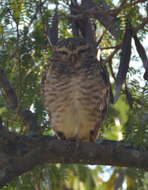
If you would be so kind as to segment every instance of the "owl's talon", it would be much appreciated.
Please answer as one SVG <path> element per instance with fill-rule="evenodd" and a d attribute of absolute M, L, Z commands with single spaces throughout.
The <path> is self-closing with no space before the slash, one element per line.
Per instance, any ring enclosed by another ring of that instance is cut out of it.
<path fill-rule="evenodd" d="M 90 142 L 95 142 L 96 136 L 96 131 L 95 130 L 91 130 L 90 133 L 90 137 L 89 138 Z"/>
<path fill-rule="evenodd" d="M 62 140 L 66 140 L 65 135 L 61 132 L 60 131 L 56 131 L 57 136 Z"/>

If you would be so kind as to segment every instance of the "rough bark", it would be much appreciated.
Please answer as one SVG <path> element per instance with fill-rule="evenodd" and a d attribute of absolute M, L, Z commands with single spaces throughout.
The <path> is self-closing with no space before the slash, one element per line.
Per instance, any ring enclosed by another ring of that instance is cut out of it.
<path fill-rule="evenodd" d="M 8 183 L 14 178 L 40 164 L 47 163 L 63 163 L 68 164 L 72 163 L 77 164 L 105 165 L 141 168 L 148 171 L 148 151 L 141 152 L 128 145 L 124 145 L 127 143 L 121 141 L 117 142 L 118 141 L 109 141 L 105 140 L 103 141 L 99 141 L 96 143 L 92 143 L 80 142 L 78 146 L 75 142 L 70 141 L 66 140 L 65 141 L 59 140 L 53 137 L 43 136 L 30 137 L 28 136 L 20 136 L 13 134 L 8 134 L 10 135 L 0 137 L 0 187 L 2 187 Z"/>

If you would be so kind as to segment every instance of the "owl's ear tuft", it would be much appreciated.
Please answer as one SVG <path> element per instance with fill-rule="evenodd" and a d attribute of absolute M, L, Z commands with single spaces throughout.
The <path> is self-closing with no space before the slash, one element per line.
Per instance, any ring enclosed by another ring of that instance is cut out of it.
<path fill-rule="evenodd" d="M 50 44 L 50 45 L 52 49 L 52 46 L 56 45 L 56 44 L 58 40 L 58 26 L 59 22 L 58 9 L 58 4 L 56 4 L 55 12 L 54 13 L 51 24 L 51 27 L 48 28 L 48 38 L 49 36 L 48 40 Z"/>

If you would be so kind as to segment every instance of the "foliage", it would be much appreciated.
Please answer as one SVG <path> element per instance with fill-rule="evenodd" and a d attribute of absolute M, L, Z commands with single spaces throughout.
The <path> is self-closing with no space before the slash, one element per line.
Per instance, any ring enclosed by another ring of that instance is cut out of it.
<path fill-rule="evenodd" d="M 56 1 L 52 0 L 37 1 L 35 0 L 5 0 L 0 2 L 0 66 L 5 70 L 12 85 L 15 90 L 20 103 L 23 108 L 31 110 L 36 113 L 37 117 L 38 126 L 42 126 L 38 130 L 43 134 L 52 134 L 51 127 L 45 110 L 42 104 L 42 97 L 40 93 L 40 87 L 43 70 L 47 64 L 51 54 L 50 44 L 48 38 L 48 28 L 51 24 Z M 1 190 L 29 190 L 33 189 L 37 190 L 56 189 L 74 190 L 85 189 L 99 190 L 114 189 L 125 189 L 129 190 L 136 189 L 146 190 L 148 185 L 148 174 L 142 171 L 126 168 L 109 168 L 107 172 L 105 167 L 99 166 L 93 167 L 80 165 L 46 164 L 26 173 L 18 178 Z M 120 98 L 117 103 L 109 108 L 109 114 L 103 130 L 102 136 L 109 139 L 120 140 L 125 139 L 129 141 L 133 146 L 138 147 L 143 151 L 148 147 L 148 86 L 143 79 L 138 80 L 139 74 L 142 76 L 141 66 L 134 66 L 130 65 Z M 145 2 L 126 7 L 121 10 L 118 15 L 118 21 L 121 30 L 117 39 L 113 38 L 103 25 L 95 19 L 94 20 L 96 27 L 96 38 L 99 40 L 103 32 L 103 37 L 99 45 L 101 51 L 101 56 L 104 61 L 108 59 L 117 46 L 121 46 L 124 34 L 127 17 L 130 15 L 132 25 L 136 28 L 142 23 L 142 18 L 147 16 L 148 2 Z M 0 118 L 5 126 L 10 130 L 22 134 L 26 134 L 27 130 L 13 109 L 12 111 L 9 105 L 6 101 L 6 95 L 2 89 L 0 91 Z M 68 10 L 69 1 L 61 0 L 59 3 L 59 15 L 60 19 L 59 28 L 59 37 L 64 38 L 72 36 L 69 9 Z M 107 65 L 112 83 L 112 88 L 114 89 L 117 70 L 121 52 L 114 55 L 111 66 L 107 63 Z M 110 0 L 105 0 L 112 9 L 132 2 L 120 0 L 117 4 Z M 137 35 L 142 42 L 146 36 L 147 28 L 143 27 Z M 136 65 L 140 61 L 137 54 L 132 47 L 132 54 L 131 59 Z M 118 188 L 118 180 L 122 177 L 123 178 Z M 101 177 L 107 175 L 110 177 Z M 126 186 L 123 188 L 123 183 Z M 105 2 L 100 0 L 99 2 Z"/>

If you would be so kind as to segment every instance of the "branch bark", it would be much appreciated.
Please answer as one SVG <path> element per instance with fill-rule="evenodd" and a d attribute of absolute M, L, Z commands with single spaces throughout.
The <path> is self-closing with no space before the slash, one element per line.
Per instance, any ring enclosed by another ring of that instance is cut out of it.
<path fill-rule="evenodd" d="M 106 1 L 100 0 L 99 1 L 99 3 L 95 3 L 89 0 L 84 0 L 80 6 L 80 9 L 73 9 L 74 12 L 76 12 L 76 15 L 72 15 L 72 17 L 74 20 L 78 20 L 87 16 L 91 16 L 98 20 L 115 38 L 118 38 L 120 29 L 117 23 L 118 23 L 118 19 L 113 15 L 112 16 L 112 11 L 110 7 L 104 2 Z"/>
<path fill-rule="evenodd" d="M 137 0 L 133 2 L 125 4 L 122 5 L 114 9 L 111 9 L 103 0 L 99 0 L 99 3 L 95 3 L 89 0 L 85 0 L 79 7 L 81 9 L 73 9 L 74 12 L 76 12 L 76 15 L 72 15 L 72 19 L 75 20 L 79 20 L 83 18 L 88 16 L 93 17 L 101 23 L 115 38 L 116 39 L 118 39 L 120 31 L 120 27 L 119 20 L 117 17 L 117 16 L 120 12 L 122 10 L 131 6 L 133 6 L 139 3 L 142 3 L 147 1 L 145 0 Z M 145 18 L 143 18 L 142 24 L 141 24 L 137 27 L 135 27 L 135 33 L 139 32 L 137 31 L 144 28 L 148 21 L 146 16 Z"/>
<path fill-rule="evenodd" d="M 133 148 L 120 141 L 114 141 L 106 140 L 95 143 L 80 142 L 78 148 L 75 142 L 70 141 L 66 140 L 62 141 L 63 140 L 57 140 L 56 138 L 47 136 L 39 136 L 33 137 L 25 136 L 21 136 L 10 134 L 6 137 L 0 137 L 0 187 L 2 187 L 8 183 L 14 178 L 40 164 L 47 163 L 65 163 L 69 164 L 72 163 L 77 164 L 108 165 L 117 166 L 132 167 L 141 168 L 148 171 L 148 151 L 144 152 L 140 152 L 140 151 Z"/>

